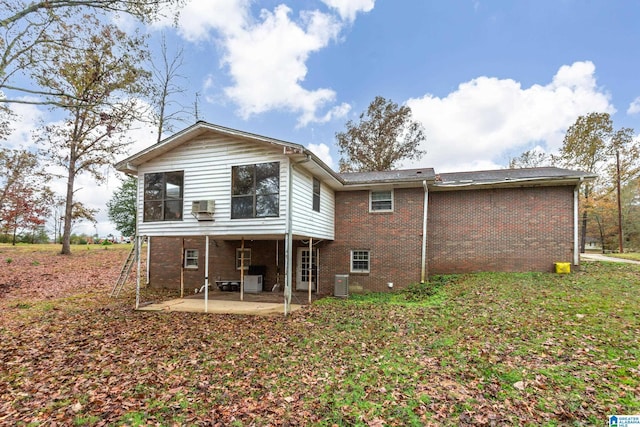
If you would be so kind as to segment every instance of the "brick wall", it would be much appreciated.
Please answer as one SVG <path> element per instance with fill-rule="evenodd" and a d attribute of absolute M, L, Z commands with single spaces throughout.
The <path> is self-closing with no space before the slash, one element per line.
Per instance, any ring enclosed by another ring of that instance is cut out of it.
<path fill-rule="evenodd" d="M 514 189 L 473 190 L 442 192 L 429 192 L 428 247 L 429 273 L 433 274 L 484 271 L 553 271 L 553 262 L 571 262 L 573 255 L 573 186 Z"/>
<path fill-rule="evenodd" d="M 429 193 L 428 237 L 427 242 L 427 274 L 439 274 L 484 271 L 553 271 L 553 262 L 571 262 L 573 258 L 573 186 L 515 189 L 466 190 Z M 369 213 L 369 191 L 336 192 L 335 241 L 326 241 L 316 246 L 320 250 L 319 281 L 320 294 L 332 294 L 335 274 L 348 274 L 351 288 L 358 287 L 371 291 L 388 291 L 387 282 L 393 282 L 396 290 L 421 279 L 422 231 L 424 193 L 422 188 L 394 190 L 394 213 Z M 182 237 L 152 237 L 151 241 L 150 286 L 179 289 Z M 235 250 L 241 246 L 241 241 L 227 241 L 210 238 L 210 281 L 241 278 L 235 266 Z M 253 249 L 251 264 L 266 266 L 265 282 L 268 289 L 276 283 L 278 270 L 276 263 L 276 241 L 247 241 L 244 247 Z M 205 237 L 185 238 L 185 249 L 199 249 L 199 268 L 194 270 L 184 270 L 185 292 L 190 293 L 204 283 Z M 350 273 L 350 250 L 370 250 L 370 273 Z M 284 286 L 284 241 L 278 241 L 280 283 Z M 303 245 L 296 239 L 293 250 L 293 290 L 295 287 L 297 246 Z"/>
<path fill-rule="evenodd" d="M 150 273 L 150 286 L 157 288 L 180 289 L 180 271 L 182 259 L 182 237 L 151 237 Z M 209 279 L 211 283 L 217 280 L 240 280 L 240 272 L 235 265 L 236 249 L 241 247 L 241 241 L 229 241 L 210 238 L 209 259 Z M 276 241 L 256 241 L 246 240 L 245 248 L 251 248 L 251 265 L 266 266 L 266 274 L 264 278 L 265 285 L 271 287 L 276 283 L 278 271 L 276 267 Z M 184 269 L 184 282 L 185 294 L 193 293 L 196 288 L 200 288 L 204 284 L 205 264 L 205 236 L 184 237 L 184 249 L 197 249 L 199 252 L 198 269 Z M 280 282 L 285 283 L 282 275 L 284 268 L 284 245 L 281 240 L 278 244 L 280 270 L 281 274 Z"/>
<path fill-rule="evenodd" d="M 333 291 L 335 274 L 349 274 L 350 287 L 359 286 L 370 291 L 388 291 L 387 282 L 394 282 L 394 289 L 405 287 L 411 283 L 419 282 L 421 271 L 421 256 L 424 192 L 422 188 L 414 189 L 394 189 L 394 213 L 369 213 L 369 191 L 336 192 L 336 212 L 335 241 L 325 243 L 320 250 L 320 293 Z M 350 250 L 370 250 L 370 272 L 366 274 L 350 273 Z"/>

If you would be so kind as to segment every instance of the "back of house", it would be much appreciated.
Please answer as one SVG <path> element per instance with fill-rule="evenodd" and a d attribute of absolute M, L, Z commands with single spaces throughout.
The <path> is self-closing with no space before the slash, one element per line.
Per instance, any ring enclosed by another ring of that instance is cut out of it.
<path fill-rule="evenodd" d="M 592 176 L 581 172 L 557 168 L 512 169 L 438 174 L 431 168 L 377 172 L 338 174 L 303 146 L 208 123 L 200 122 L 116 164 L 117 170 L 138 176 L 137 235 L 148 238 L 148 270 L 150 287 L 182 288 L 191 293 L 207 282 L 229 287 L 242 281 L 251 292 L 285 289 L 333 294 L 336 280 L 347 280 L 350 290 L 384 291 L 423 281 L 431 274 L 489 271 L 552 271 L 555 262 L 568 262 L 578 266 L 578 190 L 581 183 Z"/>

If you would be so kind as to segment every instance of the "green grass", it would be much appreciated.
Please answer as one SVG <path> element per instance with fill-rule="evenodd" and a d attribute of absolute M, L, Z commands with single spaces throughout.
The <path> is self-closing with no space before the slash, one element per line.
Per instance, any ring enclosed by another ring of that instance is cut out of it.
<path fill-rule="evenodd" d="M 131 301 L 116 301 L 106 306 L 73 311 L 65 301 L 23 302 L 25 309 L 9 308 L 0 331 L 0 353 L 8 369 L 0 371 L 0 383 L 6 384 L 0 400 L 7 402 L 0 412 L 16 411 L 25 426 L 33 413 L 79 425 L 94 425 L 106 418 L 107 425 L 191 424 L 214 419 L 225 425 L 305 424 L 310 425 L 458 425 L 465 424 L 530 425 L 605 425 L 608 415 L 640 413 L 640 376 L 638 372 L 640 324 L 640 267 L 613 263 L 585 263 L 581 272 L 564 275 L 540 273 L 487 273 L 439 277 L 427 285 L 415 285 L 403 292 L 353 295 L 347 299 L 325 298 L 287 318 L 191 313 L 143 313 L 130 310 Z M 77 414 L 69 409 L 75 401 L 83 404 Z M 64 399 L 52 399 L 56 392 L 64 394 Z M 76 304 L 88 304 L 85 297 Z"/>
<path fill-rule="evenodd" d="M 610 254 L 606 254 L 606 256 L 614 258 L 620 258 L 638 261 L 640 261 L 640 253 L 634 253 L 636 252 L 632 253 L 622 253 Z"/>

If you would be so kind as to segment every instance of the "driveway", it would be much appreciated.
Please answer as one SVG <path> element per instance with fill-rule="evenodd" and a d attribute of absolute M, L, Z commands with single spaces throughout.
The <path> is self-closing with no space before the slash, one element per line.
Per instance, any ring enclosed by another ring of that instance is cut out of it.
<path fill-rule="evenodd" d="M 629 259 L 618 258 L 610 256 L 606 256 L 601 254 L 589 253 L 580 254 L 581 261 L 594 261 L 615 262 L 626 263 L 640 265 L 640 261 L 628 260 Z"/>

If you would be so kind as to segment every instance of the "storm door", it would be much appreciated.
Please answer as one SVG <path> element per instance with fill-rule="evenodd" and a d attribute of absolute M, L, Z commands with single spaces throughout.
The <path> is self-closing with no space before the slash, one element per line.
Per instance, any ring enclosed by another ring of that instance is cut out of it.
<path fill-rule="evenodd" d="M 312 291 L 316 291 L 317 261 L 317 249 L 313 249 L 312 255 L 310 257 L 310 252 L 308 248 L 299 247 L 297 252 L 296 277 L 296 290 L 309 290 L 310 268 L 311 265 L 311 287 Z"/>

